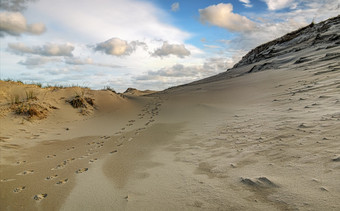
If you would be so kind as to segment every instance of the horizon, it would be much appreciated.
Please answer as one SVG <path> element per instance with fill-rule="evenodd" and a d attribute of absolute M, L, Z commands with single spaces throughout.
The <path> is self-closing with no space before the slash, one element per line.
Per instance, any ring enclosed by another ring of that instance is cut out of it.
<path fill-rule="evenodd" d="M 93 89 L 101 89 L 107 85 L 120 93 L 130 87 L 142 90 L 160 90 L 202 79 L 225 71 L 236 63 L 250 50 L 259 45 L 314 22 L 319 22 L 338 15 L 340 8 L 337 0 L 316 1 L 294 0 L 241 0 L 200 2 L 194 1 L 128 0 L 73 1 L 69 2 L 64 0 L 56 2 L 45 0 L 26 0 L 14 1 L 8 0 L 1 2 L 0 18 L 1 80 L 8 78 L 21 81 L 54 85 L 78 84 Z"/>

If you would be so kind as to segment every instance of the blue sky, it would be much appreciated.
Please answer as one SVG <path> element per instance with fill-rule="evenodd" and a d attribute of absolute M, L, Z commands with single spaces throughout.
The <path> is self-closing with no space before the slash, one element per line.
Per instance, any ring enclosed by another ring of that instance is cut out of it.
<path fill-rule="evenodd" d="M 318 22 L 340 14 L 339 0 L 234 0 L 228 1 L 206 0 L 184 0 L 180 1 L 162 0 L 48 0 L 2 0 L 0 12 L 0 61 L 1 79 L 11 78 L 28 82 L 41 82 L 45 84 L 82 85 L 97 89 L 110 86 L 121 92 L 129 87 L 159 90 L 172 86 L 190 82 L 225 71 L 232 66 L 248 51 L 260 44 L 271 40 L 308 24 L 313 20 Z"/>

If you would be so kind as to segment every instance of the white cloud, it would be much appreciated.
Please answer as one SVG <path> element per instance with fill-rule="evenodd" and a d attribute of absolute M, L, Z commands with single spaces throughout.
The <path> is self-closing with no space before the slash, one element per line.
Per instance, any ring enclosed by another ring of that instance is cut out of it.
<path fill-rule="evenodd" d="M 74 58 L 74 57 L 72 58 L 66 58 L 65 61 L 66 64 L 75 65 L 89 65 L 93 64 L 93 59 L 91 58 L 87 58 L 83 59 L 79 58 Z"/>
<path fill-rule="evenodd" d="M 206 44 L 202 45 L 206 48 L 211 49 L 217 49 L 221 48 L 221 46 L 215 45 L 209 45 Z"/>
<path fill-rule="evenodd" d="M 250 31 L 254 29 L 255 25 L 255 23 L 250 20 L 246 17 L 238 14 L 233 13 L 233 8 L 232 4 L 227 4 L 221 3 L 217 5 L 212 5 L 204 9 L 200 9 L 199 11 L 200 15 L 200 19 L 202 23 L 209 23 L 213 25 L 227 29 L 231 31 L 239 32 Z"/>
<path fill-rule="evenodd" d="M 7 34 L 17 36 L 26 33 L 38 35 L 43 33 L 46 29 L 44 24 L 41 23 L 27 24 L 26 18 L 20 13 L 18 12 L 1 12 L 0 15 L 0 36 L 4 36 L 4 34 Z"/>
<path fill-rule="evenodd" d="M 236 62 L 232 59 L 228 58 L 208 58 L 203 64 L 199 65 L 190 65 L 176 64 L 172 66 L 162 68 L 156 71 L 149 71 L 139 76 L 134 77 L 136 84 L 141 84 L 145 86 L 150 85 L 155 86 L 159 89 L 167 88 L 170 84 L 172 86 L 190 82 L 208 77 L 227 70 L 229 68 Z"/>
<path fill-rule="evenodd" d="M 41 74 L 44 74 L 57 75 L 69 74 L 72 71 L 68 68 L 64 67 L 65 68 L 54 68 L 38 72 Z"/>
<path fill-rule="evenodd" d="M 267 5 L 269 10 L 278 10 L 290 7 L 295 7 L 296 9 L 296 6 L 298 5 L 294 4 L 294 0 L 263 0 Z"/>
<path fill-rule="evenodd" d="M 74 50 L 74 46 L 68 43 L 66 44 L 55 44 L 49 43 L 42 46 L 35 46 L 31 47 L 27 46 L 23 43 L 9 43 L 8 46 L 9 50 L 15 53 L 20 55 L 23 54 L 32 54 L 44 56 L 67 56 L 71 57 L 73 56 L 72 51 Z"/>
<path fill-rule="evenodd" d="M 135 51 L 137 47 L 138 46 L 142 46 L 143 48 L 147 48 L 146 44 L 142 42 L 137 41 L 133 41 L 129 43 L 126 41 L 119 38 L 112 38 L 104 42 L 97 44 L 95 48 L 93 49 L 96 51 L 100 51 L 105 53 L 105 54 L 117 56 L 122 56 L 129 55 Z"/>
<path fill-rule="evenodd" d="M 157 7 L 153 4 L 147 1 L 133 0 L 95 0 L 60 0 L 51 2 L 47 0 L 41 0 L 31 5 L 25 13 L 29 17 L 44 17 L 46 24 L 53 23 L 49 29 L 49 33 L 62 33 L 63 38 L 71 42 L 77 42 L 96 43 L 102 40 L 106 40 L 113 37 L 118 37 L 125 40 L 133 40 L 158 39 L 167 40 L 171 42 L 182 42 L 191 37 L 191 34 L 176 27 L 171 24 L 171 18 L 167 12 Z M 52 26 L 61 26 L 56 29 Z"/>
<path fill-rule="evenodd" d="M 253 6 L 250 1 L 251 0 L 240 0 L 238 1 L 242 2 L 245 7 L 250 8 Z"/>
<path fill-rule="evenodd" d="M 170 55 L 174 55 L 180 58 L 185 58 L 183 57 L 188 56 L 191 54 L 189 50 L 185 48 L 186 47 L 182 44 L 170 44 L 167 42 L 163 42 L 163 44 L 161 48 L 156 49 L 152 55 L 153 56 L 158 57 L 156 56 L 162 57 Z"/>
<path fill-rule="evenodd" d="M 88 58 L 82 59 L 81 58 L 69 57 L 70 58 L 65 58 L 65 64 L 72 65 L 90 65 L 103 67 L 114 68 L 120 68 L 123 66 L 118 65 L 102 63 L 94 62 L 92 58 Z"/>
<path fill-rule="evenodd" d="M 171 7 L 171 11 L 175 12 L 179 10 L 180 8 L 179 2 L 176 2 L 172 4 Z"/>
<path fill-rule="evenodd" d="M 60 62 L 61 60 L 56 58 L 44 57 L 29 57 L 24 60 L 20 61 L 17 63 L 25 66 L 30 69 L 32 68 L 36 68 L 51 62 Z"/>

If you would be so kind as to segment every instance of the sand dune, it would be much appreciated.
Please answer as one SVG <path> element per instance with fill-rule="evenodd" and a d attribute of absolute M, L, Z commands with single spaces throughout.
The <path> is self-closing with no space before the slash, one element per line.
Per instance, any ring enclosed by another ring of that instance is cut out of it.
<path fill-rule="evenodd" d="M 249 60 L 251 53 L 232 69 L 217 76 L 149 95 L 130 93 L 120 95 L 109 90 L 99 91 L 80 88 L 52 89 L 1 81 L 1 143 L 1 184 L 1 210 L 339 210 L 340 180 L 340 64 L 339 59 L 340 45 L 334 35 L 339 36 L 339 16 L 330 22 L 321 23 L 287 40 L 272 43 L 256 51 L 262 58 Z M 43 115 L 36 117 L 26 113 L 19 115 L 14 113 L 11 99 L 18 94 L 21 102 L 36 104 L 43 109 Z M 331 25 L 315 38 L 314 33 L 322 24 Z M 265 56 L 268 48 L 281 52 L 273 57 Z M 80 96 L 81 107 L 74 108 L 70 102 Z M 36 98 L 27 100 L 25 93 L 31 90 Z"/>

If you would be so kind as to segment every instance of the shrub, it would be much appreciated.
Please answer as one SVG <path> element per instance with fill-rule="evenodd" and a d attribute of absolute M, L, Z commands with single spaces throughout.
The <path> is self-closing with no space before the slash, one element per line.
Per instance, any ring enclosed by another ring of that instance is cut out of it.
<path fill-rule="evenodd" d="M 77 95 L 72 99 L 67 101 L 69 103 L 73 106 L 71 107 L 78 108 L 85 108 L 89 107 L 87 105 L 95 106 L 94 105 L 94 99 L 88 97 L 84 97 Z"/>
<path fill-rule="evenodd" d="M 109 86 L 105 86 L 103 90 L 112 91 L 110 92 L 116 93 L 116 91 L 112 88 Z"/>
<path fill-rule="evenodd" d="M 13 105 L 12 108 L 16 114 L 21 115 L 28 116 L 29 118 L 36 117 L 40 119 L 46 118 L 48 110 L 40 105 L 34 103 L 22 102 L 23 103 Z"/>

